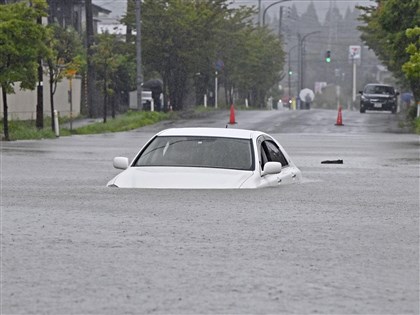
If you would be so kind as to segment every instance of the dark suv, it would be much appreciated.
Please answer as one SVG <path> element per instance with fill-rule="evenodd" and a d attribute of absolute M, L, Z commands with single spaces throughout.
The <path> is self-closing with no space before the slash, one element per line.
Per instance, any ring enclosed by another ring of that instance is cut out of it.
<path fill-rule="evenodd" d="M 390 111 L 395 114 L 397 111 L 398 102 L 397 101 L 397 97 L 399 94 L 392 86 L 383 84 L 367 84 L 364 88 L 364 90 L 358 92 L 361 94 L 360 109 L 360 113 L 365 113 L 366 110 Z"/>

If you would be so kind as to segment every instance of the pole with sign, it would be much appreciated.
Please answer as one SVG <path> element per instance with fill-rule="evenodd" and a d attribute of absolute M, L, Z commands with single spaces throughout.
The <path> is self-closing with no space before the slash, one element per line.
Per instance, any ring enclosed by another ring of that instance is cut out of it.
<path fill-rule="evenodd" d="M 356 100 L 356 60 L 360 60 L 361 58 L 361 46 L 356 45 L 352 45 L 350 46 L 349 47 L 349 60 L 351 60 L 353 69 L 353 73 L 352 100 L 354 104 Z"/>

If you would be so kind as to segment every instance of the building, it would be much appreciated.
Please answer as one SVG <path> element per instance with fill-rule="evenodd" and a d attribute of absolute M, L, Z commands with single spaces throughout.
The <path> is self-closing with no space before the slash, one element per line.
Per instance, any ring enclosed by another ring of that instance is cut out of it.
<path fill-rule="evenodd" d="M 85 0 L 47 0 L 49 7 L 49 14 L 48 23 L 57 23 L 63 27 L 72 27 L 81 34 L 85 31 L 86 19 Z M 94 4 L 92 4 L 92 11 L 94 27 L 95 32 L 98 28 L 98 24 L 101 20 L 101 18 L 105 18 L 112 12 L 109 10 Z"/>

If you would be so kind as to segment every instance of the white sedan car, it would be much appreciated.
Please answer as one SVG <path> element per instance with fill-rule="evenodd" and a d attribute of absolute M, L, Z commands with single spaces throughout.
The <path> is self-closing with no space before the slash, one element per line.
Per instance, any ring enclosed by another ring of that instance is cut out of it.
<path fill-rule="evenodd" d="M 146 143 L 130 164 L 127 157 L 115 157 L 113 163 L 115 168 L 124 170 L 109 182 L 106 186 L 125 188 L 198 189 L 227 189 L 272 187 L 301 181 L 302 177 L 301 172 L 290 159 L 284 149 L 273 137 L 258 131 L 222 128 L 174 128 L 159 132 Z"/>

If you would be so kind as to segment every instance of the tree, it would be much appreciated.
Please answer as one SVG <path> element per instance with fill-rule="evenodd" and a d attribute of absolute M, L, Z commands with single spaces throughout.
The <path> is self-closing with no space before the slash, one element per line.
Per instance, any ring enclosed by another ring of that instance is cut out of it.
<path fill-rule="evenodd" d="M 166 104 L 169 97 L 173 109 L 180 110 L 184 108 L 184 103 L 193 81 L 196 89 L 204 92 L 212 87 L 216 68 L 215 63 L 219 60 L 223 61 L 224 67 L 220 75 L 221 80 L 228 92 L 226 99 L 232 98 L 229 92 L 243 86 L 238 73 L 243 73 L 241 66 L 246 64 L 246 60 L 254 58 L 261 58 L 252 63 L 259 71 L 247 72 L 246 77 L 255 75 L 255 79 L 261 81 L 262 85 L 253 85 L 263 97 L 275 82 L 283 64 L 283 52 L 278 38 L 271 35 L 268 29 L 260 30 L 252 25 L 253 9 L 242 7 L 235 10 L 229 6 L 230 1 L 224 0 L 203 1 L 189 0 L 144 0 L 142 8 L 142 35 L 143 59 L 146 78 L 149 73 L 158 73 L 163 82 L 163 87 Z M 257 38 L 257 45 L 247 40 L 246 34 L 253 34 L 260 32 L 262 39 Z M 131 11 L 122 19 L 134 29 L 134 15 Z M 249 47 L 243 44 L 244 40 L 249 43 Z M 264 55 L 270 52 L 270 57 Z M 267 66 L 265 58 L 269 61 Z"/>
<path fill-rule="evenodd" d="M 78 72 L 85 63 L 83 55 L 83 48 L 81 40 L 76 31 L 70 28 L 65 29 L 55 23 L 47 27 L 51 30 L 52 35 L 48 43 L 52 53 L 47 59 L 48 68 L 47 71 L 49 77 L 50 93 L 51 115 L 51 125 L 53 132 L 55 129 L 54 117 L 53 115 L 55 106 L 54 105 L 54 95 L 56 91 L 57 85 L 65 76 L 70 76 L 70 80 L 73 75 L 71 72 Z"/>
<path fill-rule="evenodd" d="M 39 56 L 47 56 L 49 51 L 45 44 L 47 33 L 45 27 L 37 23 L 38 18 L 46 15 L 46 2 L 43 0 L 32 0 L 29 6 L 29 1 L 25 1 L 14 4 L 1 5 L 0 16 L 0 83 L 2 90 L 4 138 L 9 141 L 8 115 L 7 94 L 14 93 L 14 83 L 19 82 L 22 89 L 34 89 L 37 81 L 37 74 L 38 60 Z"/>
<path fill-rule="evenodd" d="M 150 0 L 144 2 L 143 9 L 142 24 L 143 30 L 143 61 L 160 74 L 163 80 L 164 92 L 168 94 L 173 110 L 179 110 L 183 108 L 183 103 L 186 93 L 186 88 L 190 73 L 192 73 L 196 59 L 194 54 L 201 55 L 200 46 L 202 43 L 198 37 L 197 29 L 201 29 L 201 24 L 205 21 L 199 21 L 195 7 L 192 1 L 164 0 Z M 167 103 L 168 98 L 165 98 L 165 103 Z"/>
<path fill-rule="evenodd" d="M 411 57 L 407 47 L 410 47 L 411 41 L 407 36 L 407 29 L 420 25 L 420 5 L 418 1 L 376 0 L 377 6 L 358 7 L 363 13 L 360 19 L 366 24 L 360 27 L 362 33 L 362 40 L 372 49 L 373 49 L 379 58 L 402 84 L 410 86 L 416 100 L 420 102 L 420 85 L 415 76 L 406 76 L 403 69 L 403 65 L 407 63 Z"/>
<path fill-rule="evenodd" d="M 406 51 L 410 56 L 408 61 L 402 67 L 407 79 L 411 81 L 415 87 L 414 90 L 417 93 L 420 89 L 420 31 L 420 27 L 416 26 L 417 27 L 406 29 L 406 35 L 409 40 L 413 40 L 406 49 Z M 416 94 L 417 101 L 420 100 L 420 95 Z"/>
<path fill-rule="evenodd" d="M 116 92 L 113 88 L 112 82 L 118 71 L 121 66 L 127 63 L 127 58 L 118 52 L 118 47 L 120 43 L 115 35 L 105 33 L 97 36 L 97 44 L 94 48 L 92 62 L 96 69 L 98 82 L 101 86 L 104 99 L 103 104 L 103 122 L 106 123 L 107 119 L 107 112 L 109 97 L 113 95 Z M 112 117 L 115 118 L 115 105 L 113 101 L 112 110 Z"/>

